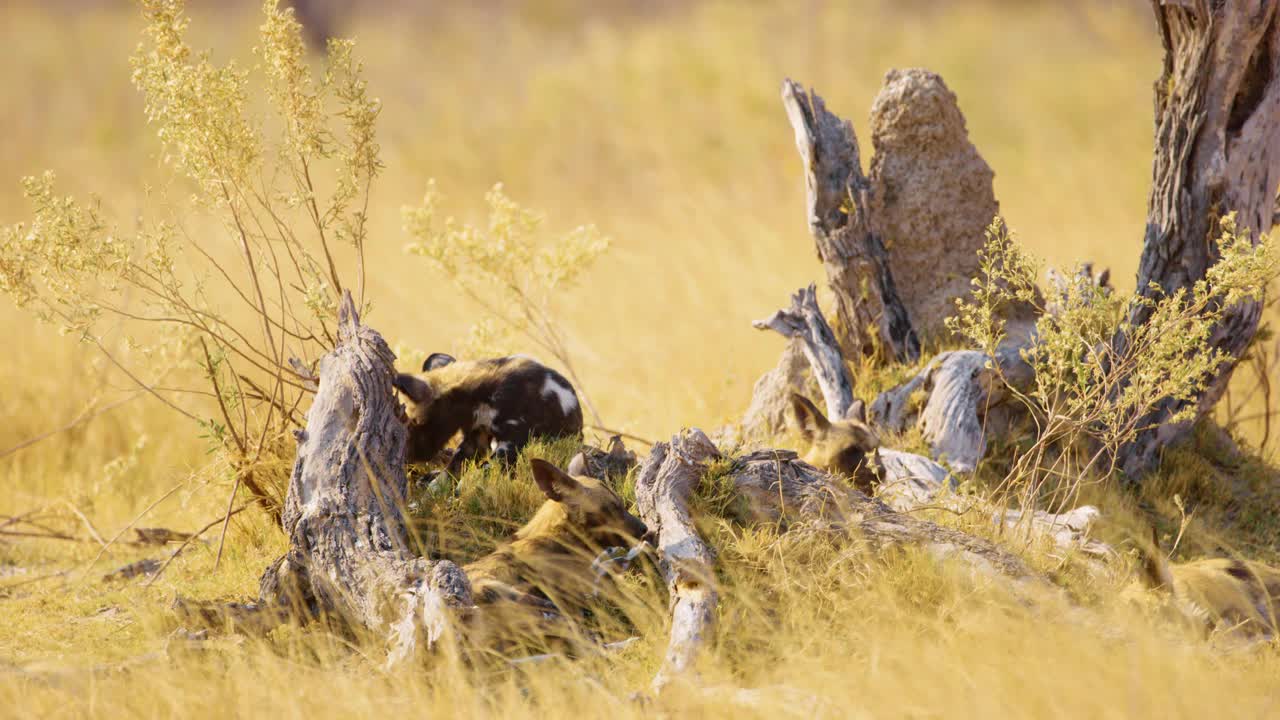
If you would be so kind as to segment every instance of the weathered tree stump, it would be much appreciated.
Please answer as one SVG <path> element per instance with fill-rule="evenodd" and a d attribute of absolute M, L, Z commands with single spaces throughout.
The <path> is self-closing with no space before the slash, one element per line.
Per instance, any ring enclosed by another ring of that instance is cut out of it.
<path fill-rule="evenodd" d="M 870 183 L 862 173 L 857 141 L 851 124 L 828 111 L 817 93 L 806 94 L 801 85 L 786 79 L 782 89 L 783 103 L 794 131 L 796 144 L 805 168 L 808 223 L 837 301 L 837 318 L 842 335 L 841 344 L 847 354 L 881 354 L 894 359 L 912 361 L 919 357 L 920 345 L 894 282 L 885 247 L 870 217 Z"/>
<path fill-rule="evenodd" d="M 289 551 L 266 571 L 261 581 L 260 602 L 265 607 L 287 607 L 303 618 L 323 618 L 391 637 L 390 663 L 412 656 L 423 638 L 429 646 L 444 635 L 449 627 L 450 609 L 472 606 L 469 582 L 460 568 L 448 561 L 433 562 L 414 555 L 409 549 L 403 512 L 406 482 L 403 462 L 406 432 L 402 408 L 393 394 L 394 356 L 380 334 L 361 323 L 350 294 L 345 292 L 340 306 L 336 347 L 319 362 L 319 387 L 307 417 L 306 429 L 297 433 L 299 444 L 284 509 L 283 526 L 289 537 Z"/>
<path fill-rule="evenodd" d="M 1276 194 L 1280 175 L 1280 0 L 1236 0 L 1227 3 L 1208 0 L 1151 0 L 1164 49 L 1163 71 L 1155 86 L 1155 149 L 1143 250 L 1136 285 L 1142 295 L 1166 294 L 1194 285 L 1220 257 L 1216 241 L 1219 217 L 1235 211 L 1239 227 L 1248 229 L 1254 240 L 1273 225 Z M 1211 345 L 1228 353 L 1231 360 L 1221 368 L 1197 403 L 1199 415 L 1209 412 L 1224 392 L 1235 365 L 1256 334 L 1262 304 L 1251 300 L 1231 307 L 1212 335 Z M 1121 449 L 1119 463 L 1129 479 L 1137 479 L 1156 464 L 1161 448 L 1185 437 L 1193 423 L 1174 425 L 1164 422 L 1184 405 L 1170 399 L 1148 418 L 1151 428 Z M 1147 321 L 1149 308 L 1134 304 L 1130 318 L 1135 324 Z"/>

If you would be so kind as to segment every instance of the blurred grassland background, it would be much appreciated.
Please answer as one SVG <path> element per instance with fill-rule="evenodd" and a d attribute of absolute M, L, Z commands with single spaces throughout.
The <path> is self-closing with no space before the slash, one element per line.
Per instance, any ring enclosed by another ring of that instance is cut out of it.
<path fill-rule="evenodd" d="M 749 325 L 779 307 L 795 288 L 824 277 L 806 226 L 800 162 L 778 96 L 784 76 L 814 87 L 858 132 L 865 164 L 872 154 L 865 119 L 887 69 L 920 66 L 938 72 L 958 97 L 973 141 L 992 168 L 1002 212 L 1025 244 L 1053 266 L 1091 260 L 1111 268 L 1117 288 L 1130 291 L 1141 246 L 1152 142 L 1152 86 L 1161 53 L 1148 8 L 1141 2 L 819 2 L 550 2 L 359 3 L 337 32 L 356 37 L 372 95 L 383 100 L 379 134 L 386 166 L 369 207 L 369 322 L 401 348 L 454 352 L 478 312 L 420 258 L 406 255 L 400 208 L 418 202 L 433 177 L 453 214 L 480 220 L 484 192 L 499 180 L 519 203 L 545 212 L 552 230 L 594 222 L 614 246 L 561 305 L 577 366 L 607 425 L 660 439 L 685 426 L 715 426 L 745 409 L 755 379 L 775 363 L 783 342 Z M 1274 712 L 1274 656 L 1235 661 L 1145 635 L 1117 652 L 921 571 L 876 565 L 863 577 L 823 582 L 862 582 L 843 623 L 825 629 L 806 623 L 802 602 L 781 632 L 742 621 L 741 652 L 782 637 L 804 639 L 804 649 L 787 652 L 788 670 L 741 665 L 745 678 L 821 687 L 890 715 L 998 715 L 1019 707 L 1028 716 L 1202 716 L 1235 701 L 1242 718 Z M 167 182 L 128 70 L 142 23 L 129 3 L 11 2 L 0 10 L 0 86 L 0 221 L 27 219 L 17 179 L 52 168 L 63 192 L 96 195 L 122 227 L 153 207 L 145 188 Z M 222 512 L 231 475 L 212 461 L 196 429 L 153 400 L 139 398 L 0 461 L 0 511 L 10 514 L 68 499 L 110 535 L 176 484 L 178 488 L 143 524 L 192 528 Z M 85 662 L 126 656 L 155 637 L 155 608 L 175 592 L 197 597 L 253 595 L 258 574 L 284 542 L 255 512 L 235 518 L 223 567 L 213 576 L 209 551 L 186 553 L 151 590 L 78 588 L 30 598 L 0 611 L 0 663 Z M 298 675 L 289 662 L 253 654 L 213 682 L 193 684 L 177 667 L 101 689 L 102 707 L 129 714 L 324 714 L 406 712 L 429 705 L 439 714 L 540 709 L 509 681 L 485 697 L 351 672 L 351 658 Z M 6 362 L 0 365 L 0 452 L 133 393 L 127 380 L 85 347 L 5 303 L 0 303 Z M 191 43 L 249 64 L 259 21 L 257 3 L 191 2 Z M 528 681 L 564 711 L 621 718 L 638 709 L 604 704 L 591 687 L 565 687 L 549 670 Z M 22 699 L 33 713 L 94 714 L 90 706 L 64 706 L 57 691 L 0 683 L 0 717 Z M 0 565 L 37 567 L 49 549 L 0 545 Z M 609 686 L 632 687 L 653 670 L 640 658 Z M 92 622 L 102 607 L 136 611 L 141 623 Z M 220 232 L 217 222 L 193 215 L 184 222 L 195 236 Z M 906 622 L 895 603 L 904 600 L 930 609 Z M 56 550 L 79 563 L 93 556 L 88 547 Z M 831 598 L 791 589 L 819 609 Z"/>
<path fill-rule="evenodd" d="M 778 96 L 781 79 L 790 76 L 816 88 L 835 111 L 854 120 L 868 162 L 871 151 L 864 118 L 888 68 L 922 66 L 940 73 L 959 98 L 974 142 L 993 168 L 1002 211 L 1027 245 L 1055 266 L 1090 259 L 1112 267 L 1119 287 L 1131 286 L 1142 234 L 1151 147 L 1151 81 L 1158 72 L 1159 48 L 1144 7 L 1115 4 L 815 2 L 661 4 L 641 11 L 625 4 L 439 3 L 427 10 L 374 4 L 351 14 L 343 31 L 357 37 L 373 95 L 383 100 L 380 137 L 387 169 L 373 190 L 369 246 L 371 321 L 395 346 L 456 353 L 465 330 L 480 314 L 421 259 L 406 255 L 400 207 L 419 202 L 429 178 L 436 178 L 450 212 L 478 220 L 484 191 L 500 180 L 518 203 L 544 211 L 552 231 L 592 222 L 613 240 L 613 249 L 561 304 L 580 373 L 610 426 L 660 438 L 685 425 L 713 425 L 745 408 L 754 380 L 775 362 L 782 341 L 749 325 L 783 304 L 789 291 L 823 277 L 804 219 L 801 168 Z M 0 178 L 0 215 L 9 223 L 27 218 L 18 177 L 54 169 L 62 192 L 99 195 L 109 216 L 124 225 L 155 208 L 143 192 L 166 177 L 129 76 L 128 58 L 138 40 L 140 20 L 126 2 L 97 6 L 25 4 L 7 5 L 0 40 L 7 108 L 0 117 L 7 181 Z M 126 391 L 129 383 L 77 343 L 5 304 L 0 321 L 13 344 L 4 366 L 2 448 L 73 419 L 107 385 Z M 3 497 L 13 507 L 62 488 L 78 489 L 100 465 L 130 447 L 137 430 L 148 431 L 146 472 L 166 476 L 193 461 L 199 442 L 153 400 L 138 400 L 84 429 L 95 441 L 59 440 L 5 461 Z M 191 44 L 212 49 L 214 59 L 252 63 L 258 7 L 194 2 Z M 60 477 L 34 477 L 20 468 L 65 452 Z M 219 224 L 184 221 L 192 234 L 220 232 Z"/>

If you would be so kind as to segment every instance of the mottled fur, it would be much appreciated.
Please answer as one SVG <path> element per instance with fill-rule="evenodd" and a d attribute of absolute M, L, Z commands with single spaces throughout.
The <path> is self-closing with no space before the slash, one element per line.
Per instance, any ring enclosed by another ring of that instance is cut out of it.
<path fill-rule="evenodd" d="M 547 498 L 532 518 L 507 542 L 488 555 L 465 566 L 477 603 L 513 602 L 534 605 L 544 598 L 566 611 L 581 604 L 590 593 L 594 580 L 590 564 L 602 550 L 609 547 L 629 547 L 636 544 L 648 531 L 643 522 L 627 511 L 621 498 L 607 484 L 582 474 L 584 458 L 579 454 L 570 465 L 568 473 L 543 460 L 531 459 L 534 480 Z"/>
<path fill-rule="evenodd" d="M 424 364 L 422 374 L 399 373 L 395 379 L 395 386 L 406 399 L 409 434 L 406 451 L 406 462 L 427 462 L 434 459 L 456 433 L 463 432 L 463 440 L 449 464 L 449 471 L 456 475 L 465 461 L 482 459 L 491 451 L 506 464 L 513 461 L 521 448 L 534 436 L 557 437 L 581 436 L 583 424 L 581 407 L 571 384 L 560 374 L 527 357 L 515 356 L 475 361 L 455 361 L 447 355 L 433 354 Z"/>
<path fill-rule="evenodd" d="M 1280 570 L 1259 562 L 1221 558 L 1200 560 L 1182 563 L 1169 563 L 1164 554 L 1154 542 L 1149 546 L 1140 543 L 1142 566 L 1141 580 L 1147 588 L 1166 595 L 1190 619 L 1205 623 L 1205 630 L 1230 630 L 1256 636 L 1276 637 L 1277 631 L 1277 617 L 1280 612 Z"/>
<path fill-rule="evenodd" d="M 865 405 L 860 401 L 855 401 L 846 419 L 832 422 L 806 397 L 793 393 L 790 398 L 794 416 L 802 436 L 811 446 L 804 458 L 805 462 L 833 473 L 841 474 L 851 478 L 859 489 L 869 492 L 878 478 L 876 472 L 875 453 L 881 444 L 878 435 L 866 422 Z"/>

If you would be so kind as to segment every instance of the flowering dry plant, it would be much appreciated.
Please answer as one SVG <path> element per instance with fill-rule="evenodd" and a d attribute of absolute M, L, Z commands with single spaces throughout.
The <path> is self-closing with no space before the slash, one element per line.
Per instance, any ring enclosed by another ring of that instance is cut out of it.
<path fill-rule="evenodd" d="M 0 232 L 0 288 L 22 307 L 95 345 L 139 386 L 200 425 L 215 444 L 235 457 L 236 488 L 243 484 L 267 504 L 278 507 L 283 488 L 272 479 L 288 428 L 301 423 L 300 407 L 311 388 L 309 366 L 334 343 L 335 308 L 345 288 L 363 305 L 366 210 L 372 181 L 382 169 L 374 127 L 381 105 L 369 95 L 350 40 L 331 40 L 321 78 L 314 79 L 294 12 L 265 0 L 255 63 L 218 65 L 186 44 L 188 23 L 182 0 L 141 0 L 145 37 L 132 59 L 133 83 L 144 96 L 146 117 L 158 134 L 166 167 L 191 188 L 189 203 L 162 202 L 160 219 L 142 220 L 131 233 L 112 225 L 95 199 L 85 202 L 58 194 L 53 174 L 24 179 L 23 188 L 34 218 Z M 184 217 L 199 211 L 219 219 L 220 232 L 196 238 L 184 226 Z M 105 340 L 106 322 L 122 323 L 132 352 L 119 358 Z M 156 378 L 186 369 L 187 385 L 160 387 Z M 266 113 L 253 112 L 255 91 L 266 95 Z M 354 261 L 355 277 L 346 283 L 339 268 Z"/>
<path fill-rule="evenodd" d="M 572 379 L 597 426 L 601 421 L 577 374 L 554 306 L 559 293 L 572 287 L 580 277 L 609 248 L 609 241 L 593 226 L 580 226 L 566 233 L 549 238 L 541 232 L 545 217 L 520 206 L 505 194 L 501 184 L 496 185 L 485 195 L 489 211 L 488 223 L 483 228 L 440 215 L 441 195 L 432 181 L 421 206 L 404 208 L 406 230 L 418 240 L 408 246 L 408 252 L 425 257 L 488 315 L 472 326 L 469 336 L 468 349 L 478 352 L 492 352 L 509 349 L 513 336 L 519 336 L 552 356 Z"/>
<path fill-rule="evenodd" d="M 1149 427 L 1153 410 L 1168 400 L 1178 401 L 1182 409 L 1166 422 L 1185 422 L 1196 417 L 1196 401 L 1227 357 L 1210 342 L 1213 331 L 1228 308 L 1241 301 L 1259 297 L 1277 270 L 1277 246 L 1265 235 L 1253 245 L 1248 232 L 1237 227 L 1233 214 L 1222 218 L 1217 246 L 1220 258 L 1203 279 L 1190 288 L 1128 297 L 1107 291 L 1081 273 L 1073 273 L 1049 308 L 1036 290 L 1037 266 L 998 217 L 989 228 L 972 296 L 957 301 L 958 313 L 948 321 L 949 328 L 993 357 L 1007 337 L 999 309 L 1013 302 L 1032 304 L 1040 312 L 1031 343 L 1019 351 L 1035 375 L 1029 387 L 1020 388 L 1007 381 L 1010 393 L 1026 407 L 1036 428 L 1032 446 L 1017 458 L 999 490 L 1018 492 L 1025 507 L 1046 487 L 1056 488 L 1050 502 L 1071 502 L 1085 477 L 1108 477 L 1114 473 L 1118 449 Z M 1138 303 L 1150 310 L 1147 321 L 1132 323 L 1130 309 Z M 991 363 L 994 372 L 1001 373 L 999 363 Z"/>

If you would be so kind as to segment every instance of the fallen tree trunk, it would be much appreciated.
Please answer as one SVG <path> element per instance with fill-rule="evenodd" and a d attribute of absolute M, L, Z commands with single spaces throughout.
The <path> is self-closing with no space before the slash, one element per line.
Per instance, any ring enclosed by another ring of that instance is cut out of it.
<path fill-rule="evenodd" d="M 406 483 L 403 460 L 406 432 L 403 410 L 392 389 L 394 355 L 378 333 L 361 323 L 349 293 L 344 293 L 339 313 L 337 346 L 319 362 L 319 387 L 307 417 L 306 429 L 298 432 L 298 450 L 284 509 L 283 526 L 289 537 L 289 551 L 266 571 L 261 581 L 260 604 L 264 607 L 287 607 L 295 617 L 326 619 L 381 635 L 391 634 L 390 664 L 412 656 L 423 638 L 429 646 L 440 639 L 450 625 L 451 609 L 472 606 L 469 583 L 463 571 L 450 561 L 430 561 L 414 555 L 409 549 L 403 512 Z"/>
<path fill-rule="evenodd" d="M 1247 229 L 1254 241 L 1273 224 L 1276 192 L 1280 184 L 1280 0 L 1238 0 L 1231 2 L 1151 0 L 1164 49 L 1163 72 L 1155 87 L 1155 150 L 1144 243 L 1136 286 L 1145 297 L 1170 294 L 1204 279 L 1209 268 L 1220 258 L 1216 242 L 1219 217 L 1235 211 L 1239 227 Z M 1221 367 L 1197 402 L 1198 416 L 1210 411 L 1224 392 L 1235 366 L 1256 334 L 1262 306 L 1258 301 L 1246 301 L 1229 308 L 1210 340 L 1213 347 L 1225 351 L 1231 359 Z M 1132 481 L 1153 468 L 1163 447 L 1185 437 L 1193 423 L 1171 424 L 1164 422 L 1186 405 L 1169 399 L 1144 423 L 1152 427 L 1120 450 L 1118 463 Z M 1134 304 L 1130 314 L 1132 324 L 1144 323 L 1150 316 L 1149 305 Z M 1116 339 L 1122 349 L 1124 337 Z"/>
<path fill-rule="evenodd" d="M 782 87 L 782 101 L 795 134 L 796 145 L 805 167 L 808 223 L 837 302 L 837 318 L 841 334 L 841 345 L 848 354 L 870 355 L 878 353 L 893 359 L 911 362 L 919 357 L 920 345 L 905 308 L 898 295 L 883 242 L 875 230 L 870 215 L 870 183 L 862 173 L 857 141 L 851 124 L 828 111 L 817 93 L 806 93 L 800 85 L 787 79 Z"/>
<path fill-rule="evenodd" d="M 872 553 L 905 546 L 919 546 L 937 559 L 959 561 L 980 576 L 1012 581 L 1012 587 L 1050 589 L 1051 584 L 1013 554 L 984 539 L 897 512 L 822 471 L 799 460 L 796 452 L 767 449 L 734 459 L 727 477 L 756 521 L 802 526 L 820 531 L 846 533 L 865 542 Z M 671 633 L 664 661 L 654 680 L 654 689 L 661 690 L 678 676 L 693 679 L 697 659 L 713 638 L 718 595 L 714 570 L 715 554 L 696 529 L 690 505 L 710 461 L 723 456 L 701 429 L 685 429 L 668 443 L 658 442 L 639 471 L 635 490 L 640 516 L 656 535 L 661 568 L 670 592 Z"/>
<path fill-rule="evenodd" d="M 663 662 L 653 681 L 654 690 L 661 690 L 677 676 L 691 677 L 698 655 L 712 637 L 718 595 L 715 586 L 714 553 L 696 531 L 690 509 L 690 502 L 702 478 L 706 462 L 719 454 L 714 444 L 699 430 L 691 430 L 674 437 L 670 443 L 657 442 L 639 472 L 636 483 L 636 500 L 639 514 L 651 531 L 656 532 L 660 567 L 668 586 L 672 624 L 668 646 Z"/>

